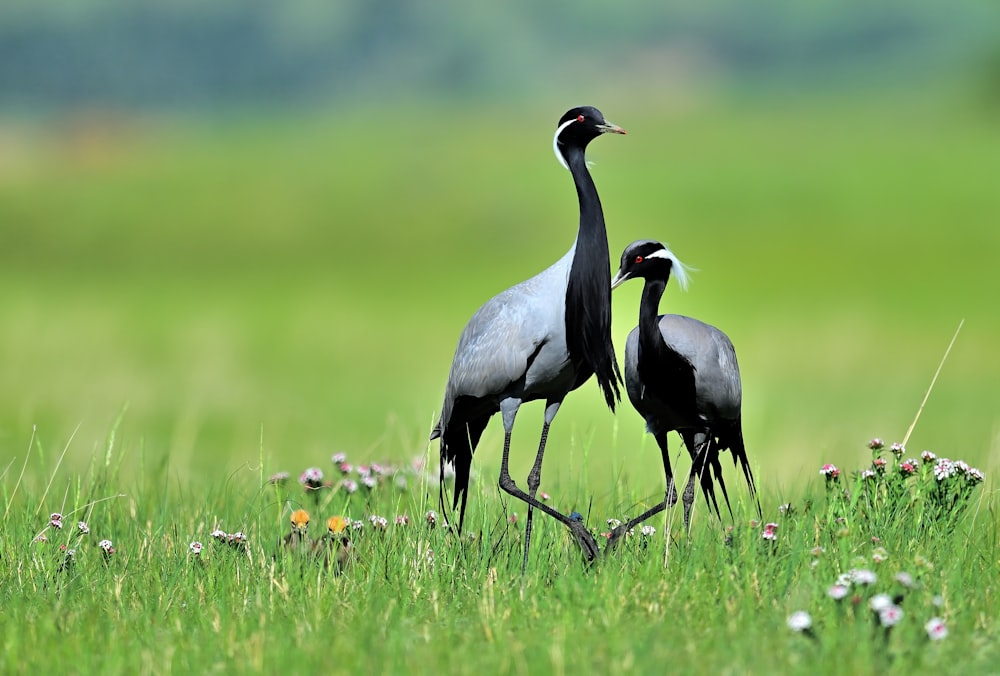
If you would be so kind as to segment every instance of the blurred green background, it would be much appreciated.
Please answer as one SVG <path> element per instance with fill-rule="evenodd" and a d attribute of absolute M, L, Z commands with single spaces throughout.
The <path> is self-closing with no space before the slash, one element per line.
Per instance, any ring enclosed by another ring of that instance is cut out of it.
<path fill-rule="evenodd" d="M 69 442 L 68 468 L 86 465 L 127 403 L 121 433 L 127 466 L 138 469 L 140 458 L 168 458 L 165 472 L 179 480 L 215 479 L 257 463 L 262 438 L 269 471 L 325 464 L 335 450 L 359 459 L 405 460 L 424 451 L 459 333 L 472 312 L 491 295 L 543 269 L 570 247 L 578 211 L 570 177 L 551 156 L 551 133 L 569 106 L 593 103 L 630 135 L 597 140 L 589 154 L 604 204 L 613 262 L 632 239 L 659 237 L 699 271 L 688 293 L 670 285 L 662 309 L 697 316 L 726 330 L 737 347 L 743 373 L 745 435 L 767 499 L 776 501 L 830 462 L 858 466 L 868 437 L 901 440 L 960 319 L 966 322 L 909 444 L 994 469 L 1000 440 L 1000 278 L 1000 8 L 990 3 L 681 3 L 516 2 L 473 8 L 457 1 L 300 3 L 91 1 L 5 4 L 0 8 L 0 461 L 21 463 L 34 427 L 48 455 L 31 468 L 46 477 L 54 454 Z M 660 489 L 658 454 L 627 402 L 613 418 L 590 382 L 568 399 L 553 427 L 543 486 L 583 475 L 599 496 L 617 476 L 651 495 Z M 516 477 L 526 473 L 541 423 L 541 406 L 525 407 L 515 437 Z M 640 283 L 614 293 L 614 331 L 619 351 L 636 320 Z M 501 432 L 492 424 L 475 462 L 490 481 L 496 476 Z"/>

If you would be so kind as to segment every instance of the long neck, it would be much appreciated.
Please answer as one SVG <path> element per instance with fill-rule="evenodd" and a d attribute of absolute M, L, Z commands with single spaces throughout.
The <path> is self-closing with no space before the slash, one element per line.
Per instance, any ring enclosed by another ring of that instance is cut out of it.
<path fill-rule="evenodd" d="M 607 238 L 602 208 L 595 184 L 587 168 L 583 148 L 569 147 L 564 153 L 578 193 L 580 213 L 579 227 L 566 295 L 566 310 L 565 314 L 567 345 L 571 361 L 578 370 L 577 384 L 582 383 L 593 372 L 609 406 L 613 410 L 620 397 L 619 384 L 621 378 L 611 338 L 611 312 L 610 263 Z"/>
<path fill-rule="evenodd" d="M 650 395 L 679 409 L 691 409 L 684 415 L 695 416 L 696 412 L 690 408 L 696 400 L 696 392 L 693 366 L 688 360 L 669 345 L 669 338 L 665 338 L 660 329 L 659 304 L 667 283 L 666 279 L 647 279 L 644 284 L 639 313 L 638 363 L 637 367 L 639 378 Z"/>
<path fill-rule="evenodd" d="M 639 351 L 645 355 L 660 355 L 664 348 L 662 336 L 659 329 L 659 314 L 658 307 L 666 286 L 666 280 L 646 278 L 644 285 L 640 304 L 639 323 Z"/>

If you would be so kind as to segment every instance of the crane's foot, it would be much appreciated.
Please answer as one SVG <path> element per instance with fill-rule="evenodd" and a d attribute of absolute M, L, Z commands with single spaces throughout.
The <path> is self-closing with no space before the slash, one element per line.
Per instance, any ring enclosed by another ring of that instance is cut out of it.
<path fill-rule="evenodd" d="M 591 564 L 599 558 L 600 554 L 600 550 L 595 539 L 586 527 L 582 520 L 578 521 L 574 520 L 568 526 L 580 546 L 587 564 Z"/>

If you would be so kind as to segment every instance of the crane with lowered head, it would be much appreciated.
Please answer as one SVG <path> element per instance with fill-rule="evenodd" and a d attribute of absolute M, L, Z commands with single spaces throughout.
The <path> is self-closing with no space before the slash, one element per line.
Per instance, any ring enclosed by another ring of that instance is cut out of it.
<path fill-rule="evenodd" d="M 685 527 L 689 527 L 695 476 L 699 479 L 706 500 L 721 517 L 712 479 L 717 480 L 731 516 L 732 511 L 719 460 L 719 452 L 729 449 L 742 470 L 759 516 L 760 506 L 743 439 L 741 418 L 742 386 L 735 350 L 727 335 L 715 327 L 688 316 L 658 313 L 658 306 L 672 272 L 683 289 L 687 284 L 687 268 L 664 244 L 652 240 L 639 240 L 626 247 L 621 257 L 620 267 L 612 281 L 612 290 L 631 278 L 644 278 L 638 325 L 627 337 L 625 352 L 625 382 L 629 400 L 646 422 L 646 426 L 660 448 L 666 481 L 665 500 L 615 529 L 609 542 L 610 547 L 635 525 L 675 503 L 677 499 L 668 452 L 667 432 L 678 431 L 692 459 L 692 469 L 683 496 Z"/>

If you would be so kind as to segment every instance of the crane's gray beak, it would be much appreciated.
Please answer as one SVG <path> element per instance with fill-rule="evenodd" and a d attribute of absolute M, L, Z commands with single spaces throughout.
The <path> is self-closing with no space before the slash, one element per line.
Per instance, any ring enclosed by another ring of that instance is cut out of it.
<path fill-rule="evenodd" d="M 623 135 L 627 134 L 626 130 L 616 125 L 605 120 L 605 122 L 596 126 L 601 133 L 611 133 Z"/>
<path fill-rule="evenodd" d="M 621 270 L 619 270 L 614 277 L 611 282 L 611 290 L 615 289 L 630 278 L 630 274 L 623 274 Z"/>

